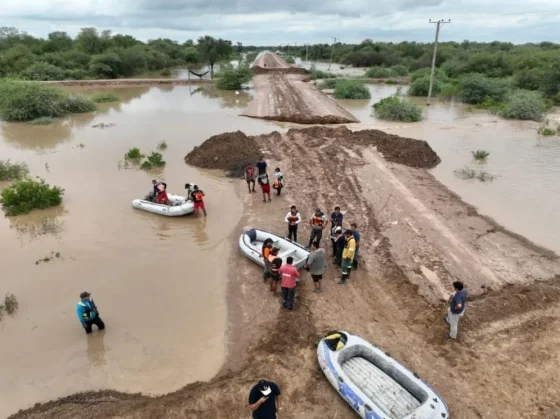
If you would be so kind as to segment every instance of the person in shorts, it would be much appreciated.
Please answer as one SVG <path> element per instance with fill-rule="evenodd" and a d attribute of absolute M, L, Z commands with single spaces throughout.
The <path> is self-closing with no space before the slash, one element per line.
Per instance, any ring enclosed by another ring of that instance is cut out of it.
<path fill-rule="evenodd" d="M 245 172 L 245 179 L 247 183 L 249 193 L 254 193 L 256 192 L 255 188 L 256 180 L 256 168 L 252 163 L 251 165 L 250 163 L 246 165 Z"/>
<path fill-rule="evenodd" d="M 321 283 L 323 275 L 325 271 L 326 265 L 326 250 L 320 247 L 318 242 L 313 242 L 312 246 L 312 250 L 304 267 L 304 269 L 308 270 L 312 278 L 314 284 L 314 288 L 313 292 L 317 293 L 321 292 Z"/>
<path fill-rule="evenodd" d="M 258 176 L 258 182 L 261 188 L 263 196 L 263 202 L 267 203 L 266 202 L 266 198 L 268 195 L 268 202 L 271 202 L 270 191 L 271 187 L 269 179 L 267 174 L 265 173 Z"/>
<path fill-rule="evenodd" d="M 279 252 L 277 248 L 273 248 L 270 256 L 271 262 L 270 261 L 271 266 L 270 279 L 271 277 L 270 288 L 270 292 L 276 293 L 278 284 L 281 279 L 279 272 L 282 265 L 282 259 L 278 256 L 278 252 Z"/>
<path fill-rule="evenodd" d="M 199 209 L 202 209 L 203 213 L 206 218 L 207 214 L 205 207 L 203 198 L 205 195 L 203 191 L 199 189 L 197 185 L 193 185 L 193 190 L 191 193 L 191 198 L 194 203 L 194 210 L 196 215 L 198 215 Z"/>

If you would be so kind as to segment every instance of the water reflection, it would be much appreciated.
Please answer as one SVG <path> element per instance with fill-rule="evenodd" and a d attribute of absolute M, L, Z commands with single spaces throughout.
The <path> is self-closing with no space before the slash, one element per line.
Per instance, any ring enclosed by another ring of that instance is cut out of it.
<path fill-rule="evenodd" d="M 252 93 L 245 90 L 231 91 L 217 89 L 215 85 L 200 85 L 202 86 L 195 87 L 189 86 L 189 92 L 191 96 L 198 94 L 204 97 L 213 99 L 218 98 L 220 101 L 221 108 L 245 108 L 252 99 Z"/>
<path fill-rule="evenodd" d="M 101 331 L 96 331 L 96 332 L 86 336 L 87 344 L 87 353 L 88 359 L 92 367 L 96 368 L 103 367 L 106 363 L 105 356 L 106 352 L 104 340 L 106 332 L 105 330 Z"/>

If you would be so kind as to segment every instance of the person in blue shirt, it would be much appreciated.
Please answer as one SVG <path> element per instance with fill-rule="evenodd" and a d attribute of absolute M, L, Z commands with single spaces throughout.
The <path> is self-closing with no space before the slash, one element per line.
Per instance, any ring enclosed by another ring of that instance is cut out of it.
<path fill-rule="evenodd" d="M 352 224 L 351 222 L 351 230 L 353 234 L 353 236 L 356 242 L 356 248 L 354 257 L 353 262 L 353 269 L 357 269 L 358 267 L 358 262 L 360 245 L 361 235 L 357 229 L 357 225 L 354 221 Z"/>
<path fill-rule="evenodd" d="M 263 175 L 267 173 L 267 164 L 265 160 L 264 161 L 264 156 L 260 156 L 260 158 L 259 160 L 256 164 L 256 166 L 258 170 L 258 175 Z"/>
<path fill-rule="evenodd" d="M 78 318 L 86 332 L 88 334 L 92 333 L 92 326 L 96 325 L 100 331 L 105 328 L 105 324 L 99 316 L 99 312 L 94 302 L 90 297 L 91 293 L 85 291 L 80 294 L 80 300 L 77 305 L 76 309 Z"/>
<path fill-rule="evenodd" d="M 445 321 L 449 324 L 450 328 L 449 338 L 455 340 L 457 339 L 458 327 L 459 319 L 464 313 L 466 307 L 467 293 L 462 282 L 458 281 L 452 283 L 455 291 L 449 298 L 449 304 L 448 313 L 445 319 Z"/>

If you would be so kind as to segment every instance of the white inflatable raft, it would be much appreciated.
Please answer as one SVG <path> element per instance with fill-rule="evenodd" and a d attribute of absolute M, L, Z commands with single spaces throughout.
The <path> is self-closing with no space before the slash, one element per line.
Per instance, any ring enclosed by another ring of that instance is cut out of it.
<path fill-rule="evenodd" d="M 358 336 L 352 335 L 347 332 L 329 332 L 331 337 L 336 333 L 342 336 L 340 347 L 346 338 L 346 343 L 340 349 L 332 350 L 326 342 L 336 343 L 338 339 L 324 338 L 319 343 L 317 352 L 319 364 L 330 383 L 363 419 L 449 419 L 448 407 L 438 394 L 414 374 L 381 350 Z"/>
<path fill-rule="evenodd" d="M 171 205 L 165 205 L 152 202 L 146 200 L 136 199 L 132 201 L 132 205 L 134 208 L 166 216 L 182 216 L 190 214 L 194 211 L 194 203 L 185 197 L 168 193 L 168 198 Z"/>
<path fill-rule="evenodd" d="M 266 231 L 257 229 L 253 229 L 242 233 L 239 239 L 239 246 L 243 254 L 251 260 L 264 267 L 264 260 L 261 256 L 263 243 L 268 238 L 272 239 L 275 247 L 279 248 L 278 256 L 285 263 L 288 256 L 293 256 L 293 265 L 299 269 L 303 267 L 309 255 L 309 251 L 300 244 Z M 252 239 L 250 236 L 254 231 Z"/>

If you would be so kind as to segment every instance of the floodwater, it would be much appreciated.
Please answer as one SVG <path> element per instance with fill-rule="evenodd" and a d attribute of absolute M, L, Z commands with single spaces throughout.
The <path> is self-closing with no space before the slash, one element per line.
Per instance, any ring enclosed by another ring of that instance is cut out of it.
<path fill-rule="evenodd" d="M 217 92 L 210 87 L 144 87 L 105 89 L 115 92 L 123 99 L 120 103 L 101 105 L 96 113 L 73 116 L 51 126 L 37 127 L 26 124 L 0 124 L 0 158 L 28 162 L 31 173 L 65 189 L 63 206 L 44 211 L 34 211 L 29 216 L 0 217 L 0 250 L 3 274 L 0 280 L 0 295 L 13 292 L 19 301 L 19 311 L 13 316 L 5 315 L 0 322 L 0 395 L 0 417 L 5 417 L 21 408 L 76 392 L 103 388 L 155 394 L 173 391 L 190 382 L 210 379 L 220 368 L 226 354 L 226 263 L 232 249 L 229 239 L 242 214 L 242 207 L 233 190 L 230 180 L 186 166 L 183 159 L 189 151 L 212 135 L 240 129 L 249 134 L 268 133 L 275 128 L 269 123 L 237 116 L 251 99 L 251 93 Z M 130 200 L 146 195 L 155 177 L 166 179 L 169 192 L 182 194 L 185 182 L 196 183 L 205 191 L 209 217 L 169 218 L 132 209 Z M 168 163 L 162 171 L 150 174 L 123 164 L 123 156 L 130 147 L 139 147 L 145 154 L 153 151 L 161 140 L 169 145 L 163 156 Z M 107 326 L 105 331 L 86 336 L 76 317 L 75 308 L 82 290 L 90 291 Z M 103 129 L 91 127 L 101 122 L 115 126 Z"/>
<path fill-rule="evenodd" d="M 480 213 L 491 217 L 510 230 L 560 254 L 560 225 L 556 218 L 560 210 L 560 137 L 544 137 L 537 134 L 538 123 L 530 121 L 517 121 L 507 120 L 483 111 L 470 112 L 464 104 L 434 100 L 430 106 L 425 106 L 425 99 L 410 99 L 424 108 L 424 120 L 417 123 L 390 122 L 376 119 L 372 114 L 372 104 L 396 93 L 398 86 L 369 85 L 373 99 L 362 101 L 339 100 L 339 102 L 355 115 L 362 123 L 387 132 L 427 141 L 443 160 L 432 172 L 437 179 L 469 203 L 477 207 Z M 467 166 L 479 170 L 483 170 L 497 177 L 491 182 L 459 179 L 453 172 Z M 484 163 L 477 163 L 470 152 L 479 149 L 488 151 L 490 155 Z M 559 120 L 560 115 L 557 109 L 548 116 L 552 120 Z"/>
<path fill-rule="evenodd" d="M 336 63 L 329 64 L 328 62 L 306 61 L 300 58 L 296 58 L 296 64 L 304 68 L 309 70 L 313 65 L 318 70 L 332 72 L 330 73 L 338 74 L 351 77 L 360 77 L 365 75 L 367 68 L 357 68 L 346 66 L 342 64 Z"/>

